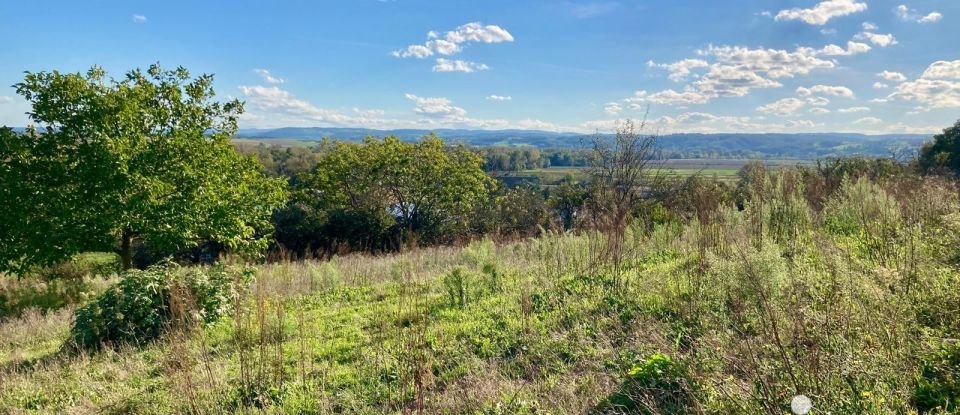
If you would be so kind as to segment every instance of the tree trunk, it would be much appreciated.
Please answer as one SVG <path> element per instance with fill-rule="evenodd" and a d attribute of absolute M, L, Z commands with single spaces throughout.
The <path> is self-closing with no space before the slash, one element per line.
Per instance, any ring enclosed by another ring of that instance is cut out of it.
<path fill-rule="evenodd" d="M 127 231 L 123 231 L 121 237 L 120 255 L 121 263 L 121 269 L 124 271 L 129 270 L 132 266 L 132 234 Z"/>

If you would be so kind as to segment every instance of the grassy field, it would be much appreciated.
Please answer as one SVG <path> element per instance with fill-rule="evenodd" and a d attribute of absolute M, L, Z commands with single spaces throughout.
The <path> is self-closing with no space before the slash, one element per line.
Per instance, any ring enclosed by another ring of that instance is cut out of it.
<path fill-rule="evenodd" d="M 664 175 L 670 177 L 687 177 L 695 174 L 728 182 L 737 181 L 736 172 L 751 160 L 743 159 L 670 159 L 658 164 L 656 168 Z M 572 175 L 578 178 L 584 178 L 587 173 L 587 167 L 551 167 L 539 169 L 527 170 L 514 173 L 507 173 L 506 176 L 531 176 L 538 177 L 542 185 L 554 185 L 568 175 Z M 764 160 L 765 165 L 772 170 L 801 165 L 807 165 L 813 162 L 803 160 Z"/>
<path fill-rule="evenodd" d="M 462 413 L 495 414 L 633 413 L 784 414 L 795 394 L 811 396 L 816 413 L 852 414 L 955 413 L 956 403 L 935 400 L 950 393 L 960 362 L 954 340 L 960 332 L 955 247 L 960 238 L 959 204 L 946 189 L 930 185 L 912 198 L 894 199 L 877 185 L 850 185 L 821 214 L 810 211 L 805 202 L 779 195 L 766 205 L 744 211 L 720 207 L 713 223 L 675 223 L 629 229 L 620 256 L 611 256 L 609 237 L 598 233 L 546 234 L 536 239 L 502 244 L 479 240 L 465 247 L 440 247 L 382 256 L 351 255 L 328 260 L 259 265 L 256 283 L 234 300 L 234 314 L 206 327 L 170 333 L 157 341 L 76 354 L 63 346 L 70 333 L 72 304 L 43 311 L 29 308 L 0 322 L 0 413 Z M 863 208 L 875 212 L 876 221 L 864 223 L 854 219 Z M 29 283 L 10 279 L 2 289 L 8 291 Z M 87 296 L 101 292 L 110 280 L 99 280 Z"/>

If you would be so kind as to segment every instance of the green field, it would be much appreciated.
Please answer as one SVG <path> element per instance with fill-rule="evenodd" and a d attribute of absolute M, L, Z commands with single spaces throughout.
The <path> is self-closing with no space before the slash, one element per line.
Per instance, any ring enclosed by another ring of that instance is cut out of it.
<path fill-rule="evenodd" d="M 653 166 L 651 173 L 655 172 L 670 177 L 687 177 L 693 175 L 699 175 L 730 182 L 735 181 L 738 170 L 750 161 L 745 159 L 672 159 L 664 161 Z M 581 179 L 588 173 L 588 167 L 549 167 L 545 168 L 504 173 L 503 176 L 531 176 L 538 177 L 541 184 L 547 186 L 554 185 L 568 175 Z M 764 160 L 765 165 L 769 168 L 774 170 L 786 167 L 811 164 L 811 161 L 803 160 Z"/>

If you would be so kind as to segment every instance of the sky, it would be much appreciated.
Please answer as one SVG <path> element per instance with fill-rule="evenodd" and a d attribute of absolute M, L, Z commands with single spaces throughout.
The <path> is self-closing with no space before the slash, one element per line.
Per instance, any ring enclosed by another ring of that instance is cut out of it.
<path fill-rule="evenodd" d="M 83 72 L 97 64 L 119 79 L 127 71 L 157 62 L 166 67 L 184 66 L 194 74 L 214 73 L 218 99 L 238 98 L 246 102 L 241 128 L 308 127 L 531 129 L 584 132 L 609 131 L 622 119 L 646 119 L 648 128 L 663 134 L 690 132 L 793 132 L 934 133 L 954 123 L 960 116 L 960 0 L 773 0 L 548 1 L 496 0 L 470 1 L 376 0 L 302 1 L 31 1 L 0 2 L 0 86 L 0 125 L 26 126 L 29 106 L 11 87 L 28 71 Z"/>

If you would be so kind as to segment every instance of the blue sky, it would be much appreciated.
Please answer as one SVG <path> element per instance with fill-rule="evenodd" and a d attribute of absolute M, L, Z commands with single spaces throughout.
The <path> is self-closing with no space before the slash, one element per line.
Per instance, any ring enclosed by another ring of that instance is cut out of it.
<path fill-rule="evenodd" d="M 842 131 L 873 133 L 933 133 L 960 119 L 960 0 L 637 1 L 456 1 L 382 0 L 302 1 L 108 1 L 86 2 L 37 0 L 0 4 L 0 36 L 4 58 L 0 62 L 0 85 L 9 86 L 21 80 L 24 71 L 83 71 L 98 64 L 119 78 L 124 71 L 158 62 L 167 67 L 183 65 L 195 73 L 214 73 L 219 96 L 241 98 L 247 104 L 241 127 L 318 126 L 386 128 L 527 128 L 585 132 L 610 130 L 617 120 L 647 116 L 651 128 L 663 132 L 787 132 Z M 0 88 L 0 124 L 25 126 L 28 108 L 11 87 Z"/>

